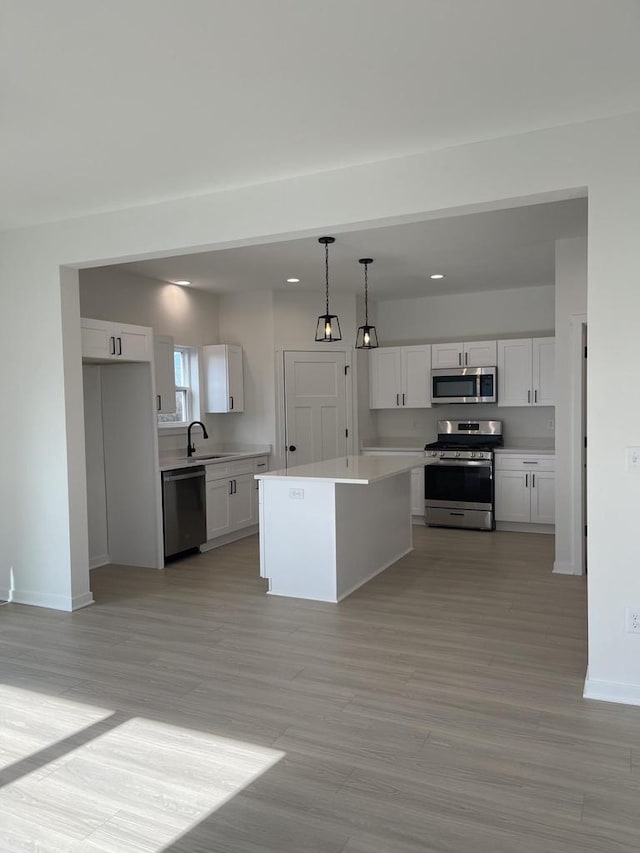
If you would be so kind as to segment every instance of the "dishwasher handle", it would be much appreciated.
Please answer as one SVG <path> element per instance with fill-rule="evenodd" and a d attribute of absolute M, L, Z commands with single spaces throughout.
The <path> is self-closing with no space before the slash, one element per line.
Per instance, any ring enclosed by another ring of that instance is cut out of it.
<path fill-rule="evenodd" d="M 205 471 L 203 467 L 184 473 L 163 472 L 163 480 L 166 482 L 172 482 L 180 480 L 190 479 L 194 478 L 205 477 Z"/>

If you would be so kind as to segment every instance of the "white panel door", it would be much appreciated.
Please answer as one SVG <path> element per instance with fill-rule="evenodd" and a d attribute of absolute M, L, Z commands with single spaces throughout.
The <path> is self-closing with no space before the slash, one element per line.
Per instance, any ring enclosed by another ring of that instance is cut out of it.
<path fill-rule="evenodd" d="M 230 507 L 230 529 L 233 530 L 241 528 L 251 524 L 254 513 L 253 507 L 255 490 L 254 485 L 253 474 L 242 474 L 232 478 L 232 494 L 229 499 Z"/>
<path fill-rule="evenodd" d="M 531 476 L 528 472 L 514 471 L 496 471 L 495 476 L 495 515 L 496 521 L 515 522 L 527 523 L 531 521 L 530 494 L 529 481 Z"/>
<path fill-rule="evenodd" d="M 81 318 L 81 340 L 82 356 L 86 358 L 105 359 L 115 356 L 115 339 L 112 328 L 110 323 L 103 321 L 85 318 Z"/>
<path fill-rule="evenodd" d="M 348 444 L 346 430 L 346 354 L 342 352 L 284 352 L 284 363 L 286 463 L 288 467 L 306 464 L 346 455 Z"/>
<path fill-rule="evenodd" d="M 243 362 L 242 347 L 235 345 L 229 345 L 227 348 L 227 357 L 228 361 L 227 365 L 229 394 L 229 411 L 238 412 L 244 412 L 243 373 Z"/>
<path fill-rule="evenodd" d="M 402 405 L 407 408 L 423 408 L 431 406 L 430 382 L 431 356 L 431 346 L 425 346 L 401 347 L 402 383 Z"/>
<path fill-rule="evenodd" d="M 544 406 L 555 405 L 555 338 L 534 338 L 532 342 L 533 377 L 533 405 Z"/>
<path fill-rule="evenodd" d="M 392 347 L 385 347 L 372 350 L 369 354 L 370 396 L 370 409 L 386 409 L 397 408 L 401 403 L 401 387 L 402 383 L 401 370 L 401 355 L 400 348 Z"/>
<path fill-rule="evenodd" d="M 176 397 L 174 355 L 174 339 L 170 336 L 154 336 L 154 355 L 155 377 L 156 408 L 158 413 L 176 413 Z"/>
<path fill-rule="evenodd" d="M 531 522 L 543 524 L 555 524 L 555 472 L 536 471 L 530 475 L 531 498 Z"/>
<path fill-rule="evenodd" d="M 116 355 L 124 360 L 148 362 L 152 360 L 152 346 L 148 329 L 144 327 L 128 326 L 114 327 L 116 338 Z"/>
<path fill-rule="evenodd" d="M 433 369 L 456 367 L 462 366 L 463 358 L 463 342 L 452 342 L 454 343 L 433 344 L 431 348 L 432 352 L 432 365 Z"/>
<path fill-rule="evenodd" d="M 532 404 L 533 397 L 532 380 L 532 340 L 528 339 L 504 340 L 498 341 L 498 374 L 497 378 L 498 390 L 498 406 L 527 406 Z"/>

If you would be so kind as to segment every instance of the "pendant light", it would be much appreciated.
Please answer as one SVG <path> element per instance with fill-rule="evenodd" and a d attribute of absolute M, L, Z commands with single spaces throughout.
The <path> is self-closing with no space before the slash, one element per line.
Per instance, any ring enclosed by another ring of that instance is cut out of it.
<path fill-rule="evenodd" d="M 362 349 L 372 349 L 378 347 L 378 342 L 376 328 L 368 324 L 368 265 L 374 262 L 372 258 L 361 258 L 358 262 L 364 266 L 364 277 L 365 287 L 364 291 L 365 309 L 365 325 L 358 327 L 355 348 Z"/>
<path fill-rule="evenodd" d="M 335 242 L 335 238 L 327 236 L 319 238 L 319 242 L 325 246 L 325 285 L 326 311 L 325 315 L 320 315 L 318 319 L 315 340 L 318 342 L 334 342 L 342 339 L 339 321 L 337 315 L 331 315 L 329 312 L 329 284 L 328 257 L 329 245 Z"/>

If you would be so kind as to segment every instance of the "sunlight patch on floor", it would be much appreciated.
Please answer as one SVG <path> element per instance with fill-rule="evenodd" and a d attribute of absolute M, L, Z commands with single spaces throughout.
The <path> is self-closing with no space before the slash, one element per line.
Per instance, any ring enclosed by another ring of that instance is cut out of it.
<path fill-rule="evenodd" d="M 128 850 L 138 853 L 159 853 L 284 757 L 281 751 L 141 718 L 119 719 L 120 714 L 5 686 L 0 691 L 0 741 L 5 780 L 0 788 L 0 848 L 5 849 L 36 849 L 41 853 L 121 853 Z M 81 739 L 83 727 L 99 722 L 108 729 L 44 764 L 53 746 L 54 721 L 47 722 L 47 714 L 58 713 L 61 740 L 73 733 L 72 724 Z M 24 745 L 22 761 L 16 758 L 17 746 L 10 752 L 3 749 L 17 732 Z M 22 724 L 19 720 L 21 702 L 24 714 Z"/>

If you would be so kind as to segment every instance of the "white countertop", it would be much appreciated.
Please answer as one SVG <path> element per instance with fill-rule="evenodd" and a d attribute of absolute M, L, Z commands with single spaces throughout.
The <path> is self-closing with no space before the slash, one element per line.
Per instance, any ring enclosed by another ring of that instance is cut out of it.
<path fill-rule="evenodd" d="M 520 454 L 524 454 L 529 453 L 534 454 L 555 455 L 555 444 L 554 439 L 536 438 L 524 438 L 522 439 L 509 439 L 502 448 L 496 449 L 495 453 Z"/>
<path fill-rule="evenodd" d="M 174 470 L 182 468 L 188 468 L 200 465 L 204 465 L 229 462 L 270 455 L 270 451 L 235 451 L 219 452 L 211 451 L 210 454 L 202 453 L 202 455 L 196 455 L 189 458 L 185 456 L 163 457 L 160 460 L 159 467 L 160 471 Z"/>
<path fill-rule="evenodd" d="M 409 471 L 417 465 L 424 464 L 424 454 L 417 454 L 413 456 L 371 456 L 353 455 L 261 474 L 256 474 L 254 479 L 263 480 L 273 479 L 296 480 L 322 480 L 335 483 L 367 484 L 392 477 L 398 474 Z"/>

